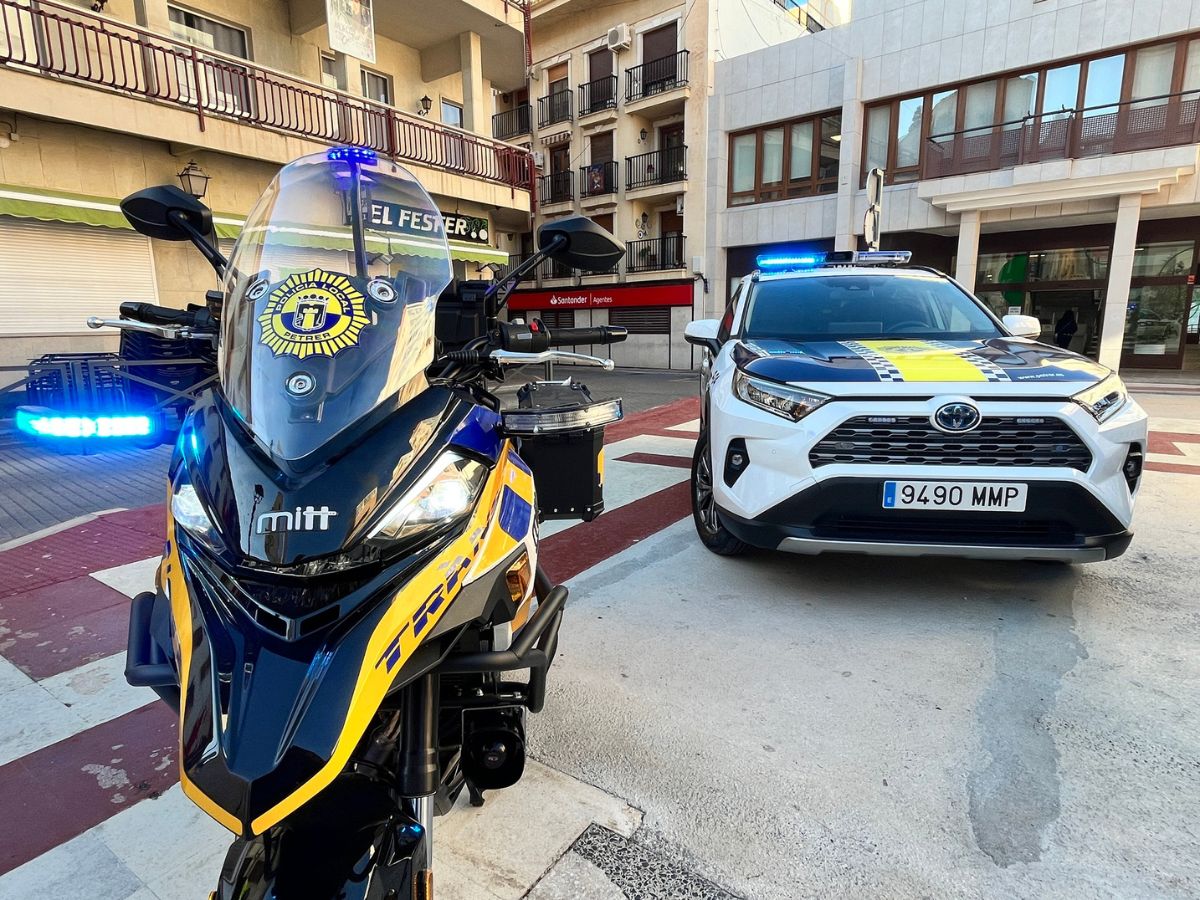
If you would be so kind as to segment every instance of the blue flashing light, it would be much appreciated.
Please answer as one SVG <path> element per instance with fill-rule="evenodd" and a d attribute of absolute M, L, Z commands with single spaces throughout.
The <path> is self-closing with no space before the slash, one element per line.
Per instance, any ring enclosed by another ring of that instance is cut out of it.
<path fill-rule="evenodd" d="M 378 159 L 377 152 L 370 148 L 349 146 L 333 148 L 327 151 L 327 160 L 332 161 L 345 161 L 371 165 L 377 164 Z"/>
<path fill-rule="evenodd" d="M 824 256 L 820 254 L 810 254 L 800 255 L 790 254 L 788 255 L 761 255 L 757 257 L 756 262 L 759 270 L 781 270 L 819 267 L 824 261 Z"/>
<path fill-rule="evenodd" d="M 16 412 L 16 425 L 19 430 L 36 437 L 55 438 L 128 438 L 149 436 L 153 431 L 153 422 L 149 416 L 139 414 L 125 415 L 60 415 L 27 408 L 18 408 Z"/>

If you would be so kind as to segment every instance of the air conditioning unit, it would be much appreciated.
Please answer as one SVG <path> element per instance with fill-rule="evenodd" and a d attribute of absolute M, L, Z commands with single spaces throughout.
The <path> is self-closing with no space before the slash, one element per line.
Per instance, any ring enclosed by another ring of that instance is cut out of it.
<path fill-rule="evenodd" d="M 616 51 L 628 49 L 632 43 L 631 33 L 628 24 L 623 23 L 610 29 L 607 36 L 607 45 L 609 50 Z"/>
<path fill-rule="evenodd" d="M 532 155 L 533 155 L 534 164 L 537 169 L 541 170 L 545 168 L 545 153 L 541 150 L 534 150 Z"/>

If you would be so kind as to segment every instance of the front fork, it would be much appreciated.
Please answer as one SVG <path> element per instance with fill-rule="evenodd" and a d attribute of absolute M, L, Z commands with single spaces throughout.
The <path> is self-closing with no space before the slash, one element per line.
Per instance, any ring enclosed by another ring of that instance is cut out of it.
<path fill-rule="evenodd" d="M 411 802 L 413 818 L 421 830 L 421 839 L 412 857 L 414 900 L 431 900 L 433 873 L 433 830 L 434 796 L 439 786 L 440 772 L 438 757 L 438 713 L 439 675 L 427 672 L 405 690 L 401 713 L 403 725 L 400 737 L 398 784 L 400 791 Z"/>

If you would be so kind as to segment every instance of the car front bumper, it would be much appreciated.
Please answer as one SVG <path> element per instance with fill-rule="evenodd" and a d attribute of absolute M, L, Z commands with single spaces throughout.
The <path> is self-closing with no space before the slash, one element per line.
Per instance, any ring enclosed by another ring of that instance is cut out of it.
<path fill-rule="evenodd" d="M 754 546 L 806 554 L 837 552 L 907 556 L 953 556 L 995 559 L 1038 559 L 1089 562 L 1114 558 L 1125 551 L 1133 536 L 1094 496 L 1077 484 L 1050 482 L 1031 483 L 1024 513 L 882 509 L 883 479 L 842 477 L 824 481 L 790 498 L 750 520 L 718 507 L 723 526 L 738 538 Z"/>
<path fill-rule="evenodd" d="M 1005 396 L 989 396 L 976 385 L 904 385 L 909 394 L 897 391 L 865 397 L 838 396 L 795 424 L 738 400 L 724 383 L 712 387 L 707 427 L 714 467 L 714 500 L 728 530 L 750 545 L 807 553 L 838 551 L 900 555 L 946 555 L 994 558 L 1094 561 L 1119 556 L 1130 544 L 1135 490 L 1121 471 L 1132 446 L 1146 450 L 1147 416 L 1132 400 L 1102 425 L 1074 402 L 1025 387 L 1024 395 L 1005 385 Z M 1092 455 L 1086 471 L 1061 466 L 908 464 L 863 462 L 812 465 L 811 449 L 841 423 L 861 415 L 930 416 L 943 403 L 963 399 L 976 405 L 985 417 L 1052 417 L 1070 426 Z M 883 485 L 886 480 L 1026 483 L 1030 488 L 1025 513 L 883 509 Z M 750 462 L 732 484 L 721 476 L 733 441 Z M 812 385 L 815 390 L 835 394 L 836 385 Z"/>

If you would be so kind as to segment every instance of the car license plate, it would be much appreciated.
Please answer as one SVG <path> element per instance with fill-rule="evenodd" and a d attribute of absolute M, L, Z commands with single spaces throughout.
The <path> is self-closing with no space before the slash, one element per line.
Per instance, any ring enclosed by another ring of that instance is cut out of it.
<path fill-rule="evenodd" d="M 884 481 L 883 507 L 889 509 L 923 509 L 1007 512 L 1025 512 L 1029 486 L 1019 483 L 971 482 Z"/>

